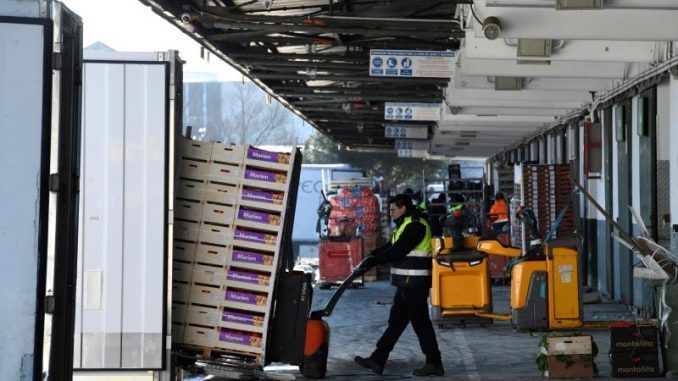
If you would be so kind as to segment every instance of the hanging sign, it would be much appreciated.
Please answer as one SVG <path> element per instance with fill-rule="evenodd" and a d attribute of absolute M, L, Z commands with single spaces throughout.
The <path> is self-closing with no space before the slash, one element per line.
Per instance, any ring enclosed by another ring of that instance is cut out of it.
<path fill-rule="evenodd" d="M 386 102 L 384 111 L 386 120 L 401 120 L 424 121 L 440 121 L 440 116 L 441 104 L 437 103 L 410 103 L 390 102 Z"/>
<path fill-rule="evenodd" d="M 414 139 L 395 139 L 395 148 L 398 150 L 402 149 L 405 150 L 428 150 L 430 147 L 430 140 Z"/>
<path fill-rule="evenodd" d="M 390 124 L 385 126 L 385 138 L 396 138 L 419 139 L 428 139 L 428 126 L 423 125 Z"/>
<path fill-rule="evenodd" d="M 398 157 L 405 158 L 427 158 L 428 156 L 428 150 L 405 149 L 404 149 L 401 149 L 397 150 Z"/>
<path fill-rule="evenodd" d="M 454 77 L 455 59 L 455 52 L 451 51 L 433 51 L 411 50 L 384 50 L 372 49 L 370 52 L 370 76 L 407 77 L 448 78 Z"/>

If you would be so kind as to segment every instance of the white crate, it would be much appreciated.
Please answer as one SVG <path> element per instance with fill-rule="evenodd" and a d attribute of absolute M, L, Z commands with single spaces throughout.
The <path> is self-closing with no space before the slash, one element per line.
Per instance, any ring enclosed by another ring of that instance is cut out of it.
<path fill-rule="evenodd" d="M 180 151 L 183 158 L 187 158 L 200 160 L 209 161 L 211 158 L 213 147 L 213 143 L 209 142 L 204 142 L 196 141 L 188 139 L 182 137 L 180 141 L 181 145 Z"/>
<path fill-rule="evenodd" d="M 186 322 L 187 314 L 188 314 L 187 305 L 182 303 L 172 303 L 171 314 L 171 321 L 174 323 L 184 323 Z"/>
<path fill-rule="evenodd" d="M 200 222 L 203 216 L 203 203 L 195 201 L 176 200 L 174 206 L 175 214 L 175 218 L 183 220 L 188 220 L 196 222 Z"/>
<path fill-rule="evenodd" d="M 174 221 L 174 240 L 180 240 L 194 242 L 198 241 L 200 230 L 200 224 L 192 222 L 178 221 Z"/>
<path fill-rule="evenodd" d="M 193 268 L 193 273 L 192 282 L 195 283 L 220 287 L 226 284 L 227 275 L 225 270 L 223 267 L 207 266 L 208 265 L 195 264 Z"/>
<path fill-rule="evenodd" d="M 242 177 L 242 168 L 239 166 L 231 164 L 224 164 L 220 163 L 212 162 L 209 166 L 207 179 L 211 180 L 221 182 L 229 184 L 240 184 Z"/>
<path fill-rule="evenodd" d="M 177 262 L 172 263 L 172 277 L 173 281 L 180 282 L 191 282 L 193 275 L 193 264 L 187 263 Z"/>
<path fill-rule="evenodd" d="M 223 266 L 228 265 L 229 260 L 231 256 L 232 248 L 230 247 L 224 247 L 206 244 L 197 244 L 195 259 L 195 262 L 199 263 L 216 265 Z"/>
<path fill-rule="evenodd" d="M 178 241 L 174 241 L 173 250 L 173 259 L 175 260 L 187 262 L 191 263 L 194 262 L 196 254 L 197 246 L 195 243 Z"/>
<path fill-rule="evenodd" d="M 238 165 L 242 164 L 244 156 L 244 147 L 227 144 L 217 143 L 215 142 L 212 148 L 212 156 L 211 160 L 218 162 L 238 164 Z"/>
<path fill-rule="evenodd" d="M 258 190 L 245 188 L 243 186 L 238 196 L 238 204 L 241 206 L 251 207 L 256 209 L 280 212 L 284 210 L 282 203 L 284 196 L 284 192 L 275 192 Z"/>
<path fill-rule="evenodd" d="M 182 179 L 177 183 L 176 194 L 177 199 L 185 199 L 197 201 L 201 202 L 204 201 L 204 193 L 206 185 L 204 181 L 198 181 Z"/>
<path fill-rule="evenodd" d="M 214 225 L 202 224 L 198 239 L 201 243 L 205 243 L 214 245 L 227 246 L 232 244 L 233 240 L 233 231 L 231 228 Z"/>
<path fill-rule="evenodd" d="M 205 181 L 208 177 L 210 172 L 210 166 L 209 162 L 205 162 L 199 161 L 194 160 L 182 159 L 180 168 L 179 177 L 185 179 L 189 179 L 201 181 Z"/>
<path fill-rule="evenodd" d="M 191 287 L 190 283 L 172 282 L 172 302 L 188 303 L 190 299 Z"/>
<path fill-rule="evenodd" d="M 211 287 L 193 284 L 190 289 L 190 304 L 199 304 L 211 306 L 221 306 L 225 301 L 225 289 L 222 287 Z"/>
<path fill-rule="evenodd" d="M 231 205 L 236 205 L 240 187 L 236 185 L 232 185 L 224 184 L 213 181 L 208 181 L 205 188 L 204 193 L 202 200 L 207 202 L 224 204 Z"/>
<path fill-rule="evenodd" d="M 231 206 L 228 206 L 210 203 L 204 203 L 202 208 L 202 212 L 200 217 L 203 222 L 206 222 L 223 225 L 232 225 L 234 220 L 235 212 L 235 208 Z"/>
<path fill-rule="evenodd" d="M 185 325 L 182 323 L 172 323 L 171 331 L 172 341 L 174 343 L 183 343 L 184 335 L 184 331 Z"/>

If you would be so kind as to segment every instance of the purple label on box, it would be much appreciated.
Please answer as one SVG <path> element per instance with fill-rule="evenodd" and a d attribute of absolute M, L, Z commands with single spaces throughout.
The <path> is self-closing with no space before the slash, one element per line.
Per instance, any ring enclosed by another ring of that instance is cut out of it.
<path fill-rule="evenodd" d="M 234 238 L 240 240 L 258 243 L 264 243 L 266 239 L 266 234 L 257 232 L 249 231 L 239 229 L 235 229 Z"/>
<path fill-rule="evenodd" d="M 244 200 L 260 202 L 272 204 L 282 204 L 282 194 L 275 193 L 271 193 L 247 189 L 243 189 L 242 193 L 242 197 Z"/>
<path fill-rule="evenodd" d="M 240 209 L 238 213 L 238 218 L 243 220 L 260 223 L 267 224 L 269 223 L 269 214 L 267 213 L 248 210 L 244 209 Z"/>
<path fill-rule="evenodd" d="M 258 149 L 254 148 L 249 148 L 247 152 L 247 158 L 249 159 L 265 161 L 278 163 L 283 164 L 289 164 L 289 155 L 283 153 L 271 152 Z"/>
<path fill-rule="evenodd" d="M 251 314 L 242 313 L 231 311 L 224 311 L 222 315 L 222 321 L 232 322 L 234 323 L 255 326 L 262 326 L 263 321 L 260 316 L 255 315 Z"/>
<path fill-rule="evenodd" d="M 272 265 L 272 257 L 267 255 L 237 250 L 233 250 L 232 259 L 236 262 L 256 264 L 267 265 Z"/>
<path fill-rule="evenodd" d="M 268 285 L 269 281 L 267 276 L 243 271 L 233 270 L 229 270 L 227 274 L 227 279 L 231 281 L 248 283 L 260 285 Z"/>
<path fill-rule="evenodd" d="M 248 346 L 261 347 L 261 338 L 257 336 L 233 331 L 224 329 L 222 329 L 219 337 L 220 341 L 228 342 Z"/>
<path fill-rule="evenodd" d="M 271 182 L 276 182 L 276 174 L 271 172 L 255 170 L 251 169 L 246 169 L 245 174 L 245 179 L 262 181 Z"/>
<path fill-rule="evenodd" d="M 228 290 L 225 295 L 225 300 L 233 302 L 249 304 L 258 305 L 264 305 L 266 302 L 266 297 L 262 295 L 258 295 L 254 293 L 243 292 L 239 291 L 234 291 Z"/>

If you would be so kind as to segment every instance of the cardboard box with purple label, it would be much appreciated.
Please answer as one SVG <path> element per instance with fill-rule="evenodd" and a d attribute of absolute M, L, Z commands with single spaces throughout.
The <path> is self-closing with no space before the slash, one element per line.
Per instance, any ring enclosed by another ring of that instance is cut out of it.
<path fill-rule="evenodd" d="M 251 160 L 263 161 L 281 164 L 290 164 L 290 154 L 277 152 L 267 151 L 252 147 L 248 147 L 247 152 L 247 158 Z"/>
<path fill-rule="evenodd" d="M 274 257 L 275 256 L 236 248 L 233 248 L 231 256 L 230 265 L 240 267 L 257 269 L 266 271 L 270 271 L 273 264 Z"/>
<path fill-rule="evenodd" d="M 240 200 L 257 204 L 253 204 L 255 205 L 281 206 L 284 198 L 284 193 L 280 192 L 260 190 L 256 189 L 248 188 L 242 188 Z"/>
<path fill-rule="evenodd" d="M 262 347 L 262 338 L 261 334 L 241 331 L 225 328 L 221 328 L 219 336 L 219 341 L 218 346 L 221 347 L 230 348 L 230 346 L 223 344 L 234 344 L 240 346 L 248 347 L 253 349 Z"/>
<path fill-rule="evenodd" d="M 268 226 L 275 227 L 279 227 L 281 222 L 279 215 L 273 213 L 257 211 L 241 207 L 239 207 L 237 218 L 239 222 L 243 221 Z"/>
<path fill-rule="evenodd" d="M 227 273 L 227 286 L 231 286 L 231 285 L 242 288 L 256 290 L 266 292 L 270 283 L 270 275 L 241 270 L 233 268 L 230 268 Z"/>
<path fill-rule="evenodd" d="M 240 312 L 228 309 L 225 309 L 222 314 L 222 321 L 246 326 L 259 327 L 263 327 L 264 316 L 260 314 L 248 313 Z"/>
<path fill-rule="evenodd" d="M 236 228 L 234 234 L 234 244 L 257 249 L 268 250 L 274 250 L 277 239 L 277 234 L 271 234 L 240 228 Z"/>
<path fill-rule="evenodd" d="M 224 305 L 241 309 L 257 311 L 265 311 L 267 306 L 268 300 L 267 294 L 244 290 L 236 289 L 227 289 L 224 296 Z"/>
<path fill-rule="evenodd" d="M 249 168 L 245 170 L 245 174 L 244 179 L 249 180 L 258 181 L 268 183 L 272 183 L 285 184 L 287 180 L 287 175 L 283 173 L 276 172 Z"/>

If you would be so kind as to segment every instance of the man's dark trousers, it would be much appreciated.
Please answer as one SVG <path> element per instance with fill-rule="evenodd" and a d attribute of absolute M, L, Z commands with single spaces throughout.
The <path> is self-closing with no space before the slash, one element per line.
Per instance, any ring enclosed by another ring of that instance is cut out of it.
<path fill-rule="evenodd" d="M 415 288 L 397 287 L 388 322 L 388 327 L 378 342 L 376 350 L 372 353 L 371 358 L 379 364 L 383 365 L 387 360 L 389 355 L 408 323 L 412 323 L 413 328 L 419 340 L 422 352 L 426 355 L 426 363 L 441 364 L 441 357 L 432 323 L 429 316 L 427 299 L 429 294 L 429 288 Z"/>

